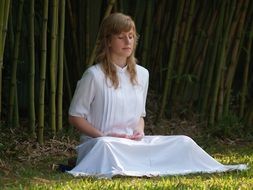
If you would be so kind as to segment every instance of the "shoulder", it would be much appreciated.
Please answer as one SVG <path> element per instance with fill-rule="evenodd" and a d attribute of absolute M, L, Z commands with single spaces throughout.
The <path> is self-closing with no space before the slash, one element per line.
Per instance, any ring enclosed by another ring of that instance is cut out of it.
<path fill-rule="evenodd" d="M 147 86 L 149 82 L 149 71 L 147 69 L 142 66 L 138 65 L 136 65 L 136 69 L 138 81 L 138 83 L 144 86 Z"/>
<path fill-rule="evenodd" d="M 145 68 L 144 67 L 137 64 L 136 63 L 136 67 L 137 75 L 141 76 L 146 77 L 148 78 L 149 76 L 149 71 Z"/>
<path fill-rule="evenodd" d="M 77 83 L 77 88 L 81 89 L 82 93 L 88 89 L 90 89 L 87 91 L 92 91 L 92 89 L 97 89 L 102 80 L 103 76 L 102 71 L 101 73 L 101 68 L 97 65 L 93 65 L 89 67 L 84 71 L 84 72 L 81 78 Z"/>
<path fill-rule="evenodd" d="M 97 77 L 102 75 L 103 73 L 101 69 L 101 68 L 100 64 L 95 64 L 97 65 L 93 65 L 88 68 L 87 68 L 83 74 L 82 78 L 90 78 L 94 79 L 97 78 Z"/>
<path fill-rule="evenodd" d="M 84 73 L 84 74 L 88 73 L 86 74 L 91 74 L 95 75 L 100 73 L 101 72 L 101 68 L 100 64 L 96 64 L 94 65 L 93 65 L 87 68 Z"/>

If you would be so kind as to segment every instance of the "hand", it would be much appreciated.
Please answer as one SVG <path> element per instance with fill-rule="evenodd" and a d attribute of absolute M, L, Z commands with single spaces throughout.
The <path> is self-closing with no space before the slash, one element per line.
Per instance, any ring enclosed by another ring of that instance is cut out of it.
<path fill-rule="evenodd" d="M 141 140 L 144 136 L 144 132 L 140 132 L 136 131 L 135 133 L 134 131 L 134 134 L 128 137 L 129 139 L 133 140 L 137 140 L 137 141 Z"/>
<path fill-rule="evenodd" d="M 144 136 L 144 132 L 135 131 L 133 134 L 134 135 L 130 135 L 115 133 L 109 133 L 105 135 L 107 136 L 121 138 L 126 138 L 132 140 L 137 140 L 137 141 L 141 140 Z"/>
<path fill-rule="evenodd" d="M 124 138 L 129 138 L 129 136 L 125 134 L 112 133 L 108 133 L 108 134 L 105 135 L 108 136 L 113 137 Z"/>

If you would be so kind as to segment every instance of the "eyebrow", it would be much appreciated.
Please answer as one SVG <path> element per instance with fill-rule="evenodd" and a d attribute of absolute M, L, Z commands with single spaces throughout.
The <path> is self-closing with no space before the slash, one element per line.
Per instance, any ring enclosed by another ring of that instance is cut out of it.
<path fill-rule="evenodd" d="M 117 35 L 120 35 L 128 34 L 132 35 L 135 33 L 132 32 L 122 32 Z"/>

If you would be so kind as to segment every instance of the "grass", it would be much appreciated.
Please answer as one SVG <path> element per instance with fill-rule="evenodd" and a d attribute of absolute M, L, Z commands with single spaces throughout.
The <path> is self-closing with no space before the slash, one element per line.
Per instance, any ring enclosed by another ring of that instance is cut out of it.
<path fill-rule="evenodd" d="M 232 141 L 227 139 L 223 141 L 209 137 L 203 138 L 195 138 L 195 141 L 200 145 L 210 154 L 219 161 L 225 164 L 247 163 L 250 169 L 243 171 L 235 171 L 223 173 L 205 174 L 195 174 L 180 176 L 154 177 L 153 178 L 141 177 L 126 177 L 118 176 L 111 179 L 100 179 L 89 177 L 82 177 L 76 178 L 68 174 L 58 171 L 56 165 L 60 163 L 65 163 L 70 158 L 74 156 L 73 147 L 78 143 L 75 137 L 70 138 L 66 137 L 48 140 L 44 146 L 39 146 L 35 140 L 26 141 L 27 137 L 17 131 L 6 132 L 0 132 L 0 190 L 11 189 L 59 189 L 63 190 L 76 189 L 86 189 L 90 190 L 95 189 L 134 189 L 200 189 L 246 189 L 252 189 L 253 185 L 253 143 L 250 139 L 246 140 L 241 139 Z"/>
<path fill-rule="evenodd" d="M 140 178 L 134 177 L 115 177 L 112 179 L 98 179 L 89 177 L 75 178 L 70 175 L 58 171 L 53 168 L 54 164 L 66 162 L 66 156 L 62 155 L 53 155 L 55 154 L 48 155 L 38 160 L 22 161 L 18 160 L 19 154 L 11 152 L 16 157 L 5 157 L 2 161 L 6 166 L 5 170 L 0 171 L 0 189 L 70 189 L 127 189 L 204 189 L 249 189 L 253 187 L 253 171 L 252 167 L 253 163 L 253 143 L 239 144 L 226 144 L 214 143 L 206 144 L 205 142 L 205 146 L 208 152 L 218 160 L 224 164 L 243 163 L 248 163 L 251 169 L 244 171 L 236 171 L 223 173 L 207 174 L 196 174 L 181 176 L 173 176 L 148 178 L 144 177 Z"/>

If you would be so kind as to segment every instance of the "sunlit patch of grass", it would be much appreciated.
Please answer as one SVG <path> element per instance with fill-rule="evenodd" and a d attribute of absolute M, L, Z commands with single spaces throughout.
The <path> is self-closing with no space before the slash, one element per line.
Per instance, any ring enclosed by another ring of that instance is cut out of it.
<path fill-rule="evenodd" d="M 252 179 L 238 176 L 235 178 L 232 173 L 227 174 L 203 174 L 184 176 L 163 177 L 151 178 L 141 178 L 121 177 L 110 180 L 103 179 L 87 178 L 79 178 L 69 179 L 63 182 L 63 181 L 51 183 L 47 183 L 47 181 L 43 184 L 37 181 L 35 184 L 31 184 L 29 188 L 34 189 L 61 189 L 65 190 L 70 189 L 115 189 L 115 190 L 122 189 L 175 189 L 249 189 L 252 187 L 253 183 Z M 27 186 L 20 186 L 22 190 L 22 188 L 27 188 Z"/>

